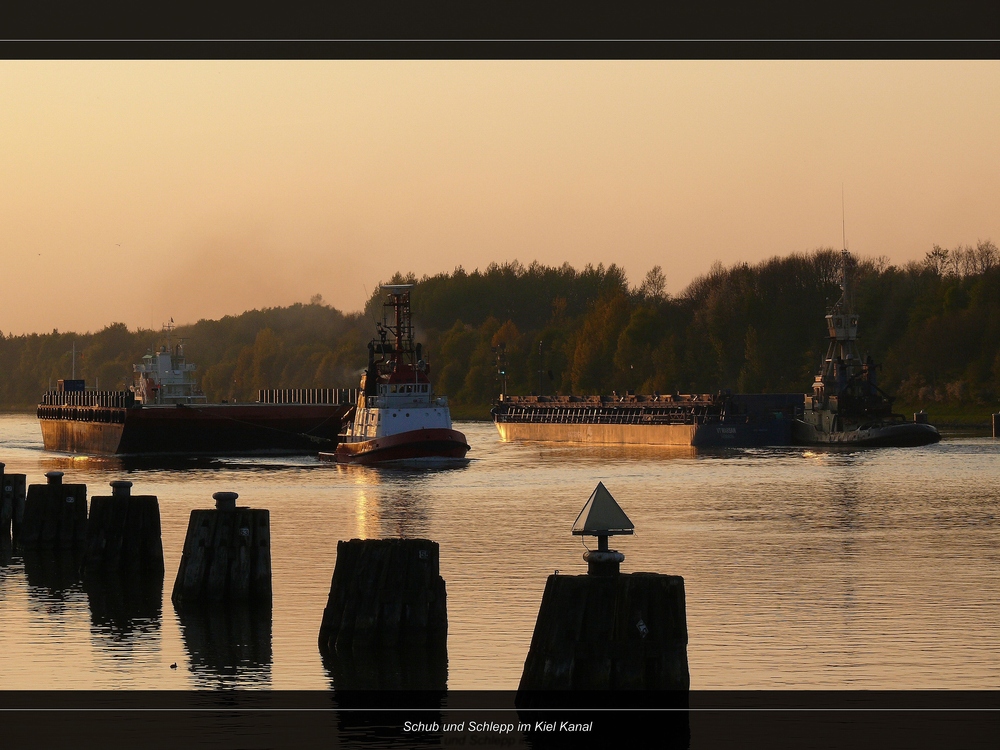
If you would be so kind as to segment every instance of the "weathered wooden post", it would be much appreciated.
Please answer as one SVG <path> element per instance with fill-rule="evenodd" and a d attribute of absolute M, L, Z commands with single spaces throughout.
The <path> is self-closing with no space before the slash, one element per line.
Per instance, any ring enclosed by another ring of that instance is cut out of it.
<path fill-rule="evenodd" d="M 4 473 L 1 487 L 5 504 L 9 505 L 11 511 L 10 516 L 11 534 L 12 542 L 16 545 L 18 540 L 23 521 L 26 496 L 26 474 L 16 474 Z"/>
<path fill-rule="evenodd" d="M 5 487 L 4 476 L 5 463 L 0 462 L 0 566 L 8 563 L 12 556 L 11 529 L 11 521 L 13 513 L 12 497 L 3 488 Z"/>
<path fill-rule="evenodd" d="M 12 494 L 4 490 L 5 484 L 4 480 L 5 468 L 5 464 L 0 461 L 0 542 L 10 539 L 11 523 L 13 512 Z"/>
<path fill-rule="evenodd" d="M 51 471 L 46 474 L 48 482 L 44 485 L 30 485 L 28 489 L 22 523 L 18 540 L 20 547 L 24 550 L 47 549 L 70 549 L 82 547 L 86 537 L 87 515 L 87 489 L 85 484 L 64 484 L 62 471 Z"/>
<path fill-rule="evenodd" d="M 220 602 L 247 602 L 270 607 L 272 597 L 269 516 L 269 510 L 235 506 L 239 494 L 232 492 L 218 492 L 213 495 L 216 502 L 216 509 L 192 510 L 180 563 L 171 598 L 175 605 Z"/>
<path fill-rule="evenodd" d="M 329 596 L 319 631 L 319 647 L 338 690 L 392 689 L 397 690 L 444 690 L 447 682 L 447 608 L 445 583 L 439 572 L 439 544 L 425 539 L 353 539 L 338 542 L 337 558 Z"/>
<path fill-rule="evenodd" d="M 156 496 L 131 496 L 131 482 L 123 480 L 111 481 L 112 495 L 92 497 L 83 562 L 83 586 L 87 593 L 93 622 L 109 625 L 117 632 L 130 632 L 138 621 L 157 621 L 161 615 L 164 570 L 159 510 Z"/>
<path fill-rule="evenodd" d="M 131 575 L 154 575 L 162 578 L 164 570 L 160 517 L 157 496 L 131 495 L 132 482 L 123 480 L 111 481 L 112 496 L 96 496 L 92 498 L 87 530 L 84 564 L 86 573 L 118 571 L 127 572 Z"/>
<path fill-rule="evenodd" d="M 1000 413 L 992 413 L 992 437 L 997 438 L 1000 434 Z"/>
<path fill-rule="evenodd" d="M 606 488 L 600 482 L 575 522 L 572 534 L 598 536 L 598 549 L 583 554 L 588 564 L 588 575 L 549 575 L 518 690 L 518 705 L 530 705 L 539 691 L 685 691 L 685 696 L 690 684 L 686 651 L 687 635 L 683 578 L 653 573 L 619 573 L 624 554 L 608 548 L 608 536 L 634 533 L 634 526 Z"/>

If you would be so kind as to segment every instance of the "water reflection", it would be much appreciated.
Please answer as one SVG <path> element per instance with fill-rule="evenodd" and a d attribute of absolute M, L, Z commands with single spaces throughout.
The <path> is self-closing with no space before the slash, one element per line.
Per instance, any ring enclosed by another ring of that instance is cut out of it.
<path fill-rule="evenodd" d="M 272 648 L 272 612 L 270 607 L 228 602 L 211 604 L 188 605 L 177 609 L 185 647 L 189 655 L 190 667 L 196 689 L 231 689 L 264 688 L 271 686 Z"/>
<path fill-rule="evenodd" d="M 322 652 L 322 660 L 332 688 L 339 691 L 427 691 L 444 693 L 447 686 L 448 669 L 447 650 L 445 646 L 433 647 L 417 645 L 398 646 L 378 645 L 368 647 L 357 645 L 345 650 L 334 649 Z"/>
<path fill-rule="evenodd" d="M 389 470 L 364 467 L 340 467 L 356 488 L 354 512 L 357 537 L 366 539 L 377 538 L 411 537 L 426 535 L 430 527 L 429 509 L 433 501 L 431 495 L 433 473 L 448 469 L 416 470 Z"/>
<path fill-rule="evenodd" d="M 84 576 L 83 587 L 87 594 L 91 615 L 91 632 L 97 639 L 95 643 L 118 648 L 123 644 L 130 646 L 137 642 L 159 637 L 162 617 L 163 585 L 163 576 L 120 575 L 116 572 L 104 573 L 89 573 Z"/>
<path fill-rule="evenodd" d="M 29 595 L 38 600 L 48 602 L 57 602 L 65 598 L 68 592 L 81 590 L 81 566 L 83 554 L 81 550 L 67 549 L 69 550 L 28 550 L 23 553 L 24 567 L 29 588 Z"/>

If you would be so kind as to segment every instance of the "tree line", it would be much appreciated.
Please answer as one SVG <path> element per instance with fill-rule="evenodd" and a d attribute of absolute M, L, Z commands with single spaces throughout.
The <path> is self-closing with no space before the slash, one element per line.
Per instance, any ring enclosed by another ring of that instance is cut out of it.
<path fill-rule="evenodd" d="M 840 295 L 840 253 L 832 248 L 727 267 L 717 264 L 677 295 L 667 294 L 662 268 L 655 267 L 635 286 L 619 266 L 554 267 L 513 262 L 419 278 L 398 273 L 385 283 L 413 283 L 412 308 L 415 329 L 431 367 L 436 391 L 448 395 L 458 415 L 483 416 L 505 382 L 508 394 L 560 394 L 713 392 L 726 387 L 741 392 L 807 392 L 827 345 L 824 314 Z M 856 308 L 861 317 L 861 349 L 881 363 L 880 384 L 914 409 L 941 406 L 995 411 L 1000 395 L 1000 254 L 990 240 L 950 249 L 934 246 L 922 261 L 896 266 L 881 258 L 860 258 L 856 272 Z M 355 387 L 367 357 L 367 343 L 381 314 L 382 297 L 375 291 L 362 313 L 344 314 L 315 297 L 309 303 L 254 311 L 179 327 L 170 335 L 184 340 L 187 359 L 197 364 L 200 383 L 210 401 L 255 399 L 259 388 Z M 71 373 L 75 346 L 77 376 L 102 389 L 120 389 L 131 382 L 131 367 L 151 348 L 166 342 L 162 333 L 113 324 L 94 334 L 53 333 L 0 337 L 0 407 L 32 407 L 43 390 Z"/>

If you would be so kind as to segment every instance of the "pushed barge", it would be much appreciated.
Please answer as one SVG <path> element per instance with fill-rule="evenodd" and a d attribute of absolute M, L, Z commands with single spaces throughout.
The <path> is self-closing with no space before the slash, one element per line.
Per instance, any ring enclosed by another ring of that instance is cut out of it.
<path fill-rule="evenodd" d="M 133 366 L 135 383 L 128 391 L 86 391 L 84 380 L 60 380 L 58 389 L 44 394 L 37 410 L 45 450 L 90 455 L 206 455 L 305 454 L 335 447 L 344 419 L 354 407 L 358 393 L 355 389 L 301 389 L 259 390 L 258 403 L 206 403 L 206 396 L 195 387 L 194 366 L 185 360 L 181 343 L 172 349 L 168 345 L 144 356 L 142 364 Z"/>
<path fill-rule="evenodd" d="M 791 423 L 802 410 L 803 394 L 736 394 L 721 392 L 717 394 L 690 394 L 659 395 L 522 397 L 501 395 L 491 412 L 502 441 L 519 440 L 710 447 L 746 447 L 791 445 Z"/>
<path fill-rule="evenodd" d="M 353 421 L 348 427 L 334 453 L 320 452 L 320 459 L 368 465 L 392 463 L 409 464 L 463 463 L 470 447 L 464 434 L 453 429 L 447 398 L 434 394 L 429 376 L 430 366 L 421 357 L 421 344 L 414 344 L 410 310 L 410 294 L 413 284 L 381 285 L 387 296 L 383 309 L 383 321 L 375 324 L 378 336 L 369 343 L 368 365 L 361 381 L 361 389 Z"/>

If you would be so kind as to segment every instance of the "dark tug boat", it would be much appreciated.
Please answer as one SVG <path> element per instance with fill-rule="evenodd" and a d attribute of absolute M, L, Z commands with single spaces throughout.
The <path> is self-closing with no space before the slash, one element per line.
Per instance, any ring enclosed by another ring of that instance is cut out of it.
<path fill-rule="evenodd" d="M 60 380 L 58 389 L 44 394 L 37 410 L 45 450 L 90 455 L 205 455 L 306 454 L 335 448 L 344 418 L 353 410 L 357 395 L 356 389 L 287 389 L 259 391 L 258 402 L 209 404 L 193 378 L 196 366 L 185 361 L 182 343 L 172 348 L 169 343 L 143 356 L 143 363 L 134 366 L 134 384 L 130 389 L 119 391 L 88 391 L 83 380 Z"/>
<path fill-rule="evenodd" d="M 853 273 L 856 263 L 846 248 L 842 253 L 842 295 L 835 305 L 828 310 L 826 319 L 830 340 L 826 356 L 814 381 L 812 395 L 806 395 L 802 415 L 792 423 L 792 435 L 796 444 L 904 447 L 925 445 L 937 442 L 942 438 L 936 427 L 927 423 L 925 414 L 919 413 L 911 423 L 903 415 L 892 412 L 894 399 L 877 386 L 877 368 L 870 356 L 863 358 L 859 355 L 857 344 L 859 316 L 853 309 Z"/>

